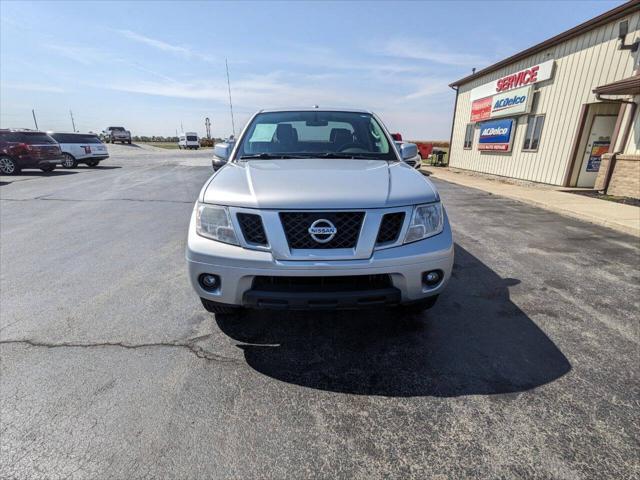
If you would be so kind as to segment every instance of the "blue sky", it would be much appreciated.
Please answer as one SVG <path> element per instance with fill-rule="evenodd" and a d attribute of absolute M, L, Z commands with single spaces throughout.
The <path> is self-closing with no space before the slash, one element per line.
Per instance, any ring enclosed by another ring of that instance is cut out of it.
<path fill-rule="evenodd" d="M 173 135 L 182 123 L 185 130 L 204 132 L 204 117 L 211 117 L 213 135 L 226 137 L 231 131 L 224 61 L 228 57 L 237 130 L 259 108 L 299 105 L 358 106 L 377 111 L 390 129 L 413 139 L 448 139 L 455 94 L 447 86 L 450 82 L 541 41 L 622 3 L 622 1 L 426 2 L 185 2 L 0 2 L 0 127 L 33 127 L 31 109 L 35 107 L 40 129 L 70 131 L 69 109 L 73 110 L 79 131 L 98 131 L 109 125 L 125 125 L 135 135 Z"/>

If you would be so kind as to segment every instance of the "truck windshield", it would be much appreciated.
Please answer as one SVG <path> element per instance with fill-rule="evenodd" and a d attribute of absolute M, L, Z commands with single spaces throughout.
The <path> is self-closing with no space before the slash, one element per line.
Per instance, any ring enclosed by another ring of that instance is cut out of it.
<path fill-rule="evenodd" d="M 236 158 L 299 158 L 312 157 L 398 160 L 390 145 L 390 141 L 381 126 L 371 114 L 355 112 L 311 111 L 263 112 L 255 116 L 244 135 Z"/>

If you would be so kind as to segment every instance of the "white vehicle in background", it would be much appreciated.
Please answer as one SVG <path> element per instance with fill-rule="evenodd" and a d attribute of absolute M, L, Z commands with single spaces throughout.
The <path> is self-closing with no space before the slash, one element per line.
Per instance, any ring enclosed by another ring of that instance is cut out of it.
<path fill-rule="evenodd" d="M 98 166 L 99 162 L 109 157 L 106 146 L 96 134 L 68 133 L 50 133 L 51 137 L 58 142 L 62 151 L 62 160 L 61 165 L 65 168 L 76 168 L 80 162 L 92 167 Z"/>
<path fill-rule="evenodd" d="M 196 149 L 196 150 L 200 147 L 199 140 L 198 136 L 196 132 L 184 132 L 179 134 L 178 148 L 183 149 Z"/>

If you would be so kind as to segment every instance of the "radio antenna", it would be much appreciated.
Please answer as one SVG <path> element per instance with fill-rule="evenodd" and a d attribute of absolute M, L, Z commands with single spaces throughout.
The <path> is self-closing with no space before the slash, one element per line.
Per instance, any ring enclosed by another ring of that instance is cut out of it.
<path fill-rule="evenodd" d="M 235 138 L 235 127 L 233 110 L 232 103 L 231 91 L 230 82 L 229 72 L 227 58 L 225 58 L 226 73 L 227 77 L 228 88 L 229 100 L 230 110 L 232 125 L 232 130 L 234 138 Z"/>

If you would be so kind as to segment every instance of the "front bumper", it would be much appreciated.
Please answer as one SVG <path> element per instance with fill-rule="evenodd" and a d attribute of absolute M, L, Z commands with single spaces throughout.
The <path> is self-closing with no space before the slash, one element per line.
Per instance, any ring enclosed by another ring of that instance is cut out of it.
<path fill-rule="evenodd" d="M 445 214 L 445 225 L 442 233 L 433 237 L 413 243 L 385 249 L 375 250 L 370 258 L 353 260 L 276 260 L 269 251 L 251 250 L 210 240 L 196 235 L 193 217 L 190 225 L 186 252 L 190 281 L 197 294 L 202 298 L 225 304 L 253 307 L 261 307 L 261 294 L 253 289 L 254 280 L 256 276 L 275 277 L 320 277 L 368 275 L 389 275 L 392 284 L 387 290 L 334 295 L 338 307 L 352 308 L 362 305 L 375 303 L 374 297 L 381 299 L 380 303 L 391 304 L 415 302 L 440 293 L 445 287 L 451 275 L 454 256 L 453 240 L 449 223 Z M 287 295 L 290 308 L 307 308 L 318 296 L 313 293 L 292 293 Z M 204 290 L 197 281 L 201 274 L 214 274 L 220 276 L 220 285 L 216 291 Z M 443 274 L 442 282 L 433 287 L 426 287 L 423 282 L 423 273 L 439 269 Z M 323 300 L 327 300 L 327 295 L 321 295 Z"/>

